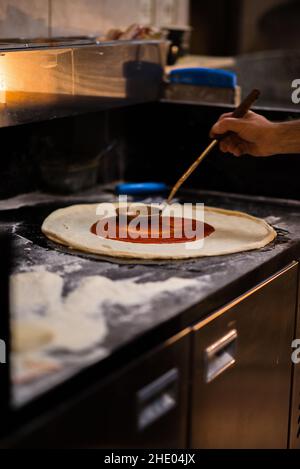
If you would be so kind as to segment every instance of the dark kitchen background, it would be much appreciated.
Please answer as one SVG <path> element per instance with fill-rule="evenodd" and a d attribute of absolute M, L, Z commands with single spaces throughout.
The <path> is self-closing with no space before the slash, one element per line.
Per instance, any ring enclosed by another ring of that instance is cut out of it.
<path fill-rule="evenodd" d="M 236 73 L 238 86 L 230 89 L 243 97 L 253 88 L 259 88 L 262 94 L 253 109 L 275 121 L 300 119 L 300 105 L 292 102 L 292 81 L 300 78 L 300 0 L 0 0 L 0 221 L 0 312 L 0 333 L 4 332 L 10 349 L 8 283 L 8 273 L 30 272 L 43 264 L 47 271 L 63 275 L 65 296 L 81 278 L 103 275 L 114 283 L 128 278 L 137 280 L 136 286 L 145 282 L 159 283 L 177 276 L 183 279 L 199 280 L 191 301 L 186 294 L 157 296 L 139 316 L 131 316 L 132 305 L 115 304 L 118 295 L 113 292 L 112 307 L 105 303 L 108 333 L 101 345 L 105 353 L 97 362 L 84 361 L 85 352 L 53 351 L 63 364 L 75 366 L 74 380 L 52 370 L 54 378 L 42 372 L 15 382 L 9 380 L 10 357 L 0 389 L 0 415 L 4 416 L 0 439 L 16 431 L 21 447 L 51 445 L 90 447 L 195 447 L 300 447 L 299 415 L 300 375 L 295 373 L 293 400 L 291 404 L 292 384 L 291 341 L 295 331 L 299 284 L 299 183 L 300 155 L 278 155 L 268 158 L 234 157 L 215 150 L 185 184 L 178 200 L 203 201 L 206 205 L 242 211 L 268 220 L 278 232 L 277 240 L 260 250 L 173 263 L 149 264 L 85 257 L 50 242 L 41 232 L 42 220 L 56 208 L 71 204 L 113 200 L 117 182 L 160 181 L 172 185 L 208 144 L 210 128 L 222 113 L 233 109 L 236 103 L 233 99 L 201 100 L 192 95 L 188 99 L 174 100 L 166 91 L 171 88 L 168 72 L 179 65 L 223 69 Z M 204 380 L 203 352 L 222 337 L 224 357 L 217 348 L 210 364 L 215 370 L 236 353 L 237 328 L 239 337 L 238 348 L 241 358 L 212 388 Z M 130 37 L 128 41 L 104 40 L 105 33 L 113 29 L 125 29 L 135 23 L 151 25 L 167 34 L 171 45 L 166 66 L 166 41 Z M 79 269 L 60 271 L 62 259 L 70 255 L 71 262 L 78 260 Z M 201 323 L 221 308 L 223 312 L 212 325 Z M 148 419 L 145 432 L 139 417 Z"/>
<path fill-rule="evenodd" d="M 291 81 L 300 75 L 300 61 L 297 49 L 300 32 L 297 21 L 300 2 L 292 0 L 218 0 L 211 2 L 180 0 L 168 1 L 110 0 L 1 0 L 0 5 L 0 36 L 4 41 L 10 38 L 30 38 L 37 40 L 60 36 L 100 36 L 112 28 L 123 28 L 135 22 L 151 23 L 160 26 L 191 28 L 189 55 L 201 65 L 215 66 L 236 71 L 243 95 L 255 86 L 261 89 L 262 96 L 258 104 L 265 108 L 261 112 L 276 120 L 292 118 L 300 106 L 291 103 Z M 136 108 L 98 112 L 98 118 L 88 114 L 63 120 L 59 119 L 0 130 L 2 147 L 6 149 L 1 162 L 1 176 L 0 197 L 6 197 L 38 188 L 61 192 L 70 192 L 96 182 L 107 182 L 118 179 L 165 179 L 170 184 L 206 143 L 209 128 L 218 117 L 220 109 L 196 105 L 192 109 L 181 106 L 161 106 L 163 112 L 158 112 L 156 103 Z M 243 165 L 228 155 L 225 171 L 223 155 L 217 155 L 204 163 L 203 170 L 191 179 L 191 186 L 277 196 L 299 197 L 297 180 L 298 158 L 259 160 L 243 158 Z M 82 186 L 68 186 L 62 182 L 67 179 L 69 167 L 82 165 L 82 171 L 94 164 L 98 177 L 86 178 Z M 170 175 L 169 164 L 176 159 L 176 171 Z"/>
<path fill-rule="evenodd" d="M 232 55 L 270 49 L 297 48 L 300 34 L 297 20 L 300 12 L 300 3 L 296 0 L 216 0 L 212 2 L 206 2 L 194 0 L 149 1 L 131 0 L 0 0 L 0 38 L 29 37 L 96 35 L 106 31 L 112 27 L 125 27 L 134 22 L 188 26 L 192 26 L 191 53 L 196 54 L 219 55 Z"/>
<path fill-rule="evenodd" d="M 276 120 L 293 118 L 299 107 L 291 102 L 291 81 L 300 75 L 300 61 L 297 49 L 300 32 L 297 21 L 300 2 L 292 0 L 218 0 L 211 2 L 180 0 L 161 1 L 115 0 L 1 0 L 0 5 L 0 36 L 3 42 L 19 38 L 30 38 L 35 41 L 58 36 L 88 37 L 100 36 L 112 28 L 124 28 L 135 22 L 150 23 L 159 26 L 191 28 L 189 50 L 185 51 L 199 65 L 229 69 L 236 72 L 243 95 L 255 87 L 261 88 L 262 96 L 258 104 L 265 115 Z M 20 193 L 37 189 L 60 192 L 70 192 L 100 182 L 108 182 L 120 179 L 164 179 L 171 184 L 207 141 L 207 135 L 210 127 L 223 109 L 196 104 L 192 107 L 159 104 L 153 103 L 126 109 L 101 111 L 95 119 L 95 113 L 52 120 L 37 118 L 42 122 L 7 128 L 7 121 L 0 130 L 2 146 L 5 150 L 1 164 L 0 196 L 5 198 Z M 245 157 L 242 163 L 229 155 L 225 162 L 223 155 L 217 155 L 203 163 L 203 169 L 190 180 L 191 186 L 264 195 L 298 197 L 298 158 L 293 157 L 255 160 Z M 83 176 L 91 165 L 95 168 L 92 178 L 84 175 L 82 185 L 64 184 L 73 165 L 81 167 Z M 176 167 L 170 175 L 169 166 L 175 159 Z"/>

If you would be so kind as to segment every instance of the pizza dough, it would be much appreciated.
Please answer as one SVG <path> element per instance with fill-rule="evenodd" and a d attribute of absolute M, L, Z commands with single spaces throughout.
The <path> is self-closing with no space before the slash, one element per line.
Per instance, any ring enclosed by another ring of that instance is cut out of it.
<path fill-rule="evenodd" d="M 181 259 L 205 256 L 215 256 L 257 249 L 262 248 L 276 238 L 276 231 L 264 221 L 244 213 L 208 207 L 205 207 L 203 220 L 203 208 L 193 207 L 193 217 L 211 225 L 216 230 L 210 235 L 204 239 L 178 244 L 141 244 L 103 238 L 97 236 L 90 231 L 93 224 L 97 222 L 101 217 L 98 213 L 104 213 L 108 217 L 114 215 L 117 204 L 88 204 L 84 205 L 76 205 L 61 209 L 55 211 L 47 217 L 42 226 L 42 231 L 51 240 L 77 250 L 95 254 L 116 257 L 143 259 Z"/>

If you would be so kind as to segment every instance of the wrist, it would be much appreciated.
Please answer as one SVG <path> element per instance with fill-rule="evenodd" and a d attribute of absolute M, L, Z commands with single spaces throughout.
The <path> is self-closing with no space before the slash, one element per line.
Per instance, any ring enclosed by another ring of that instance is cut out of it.
<path fill-rule="evenodd" d="M 274 122 L 272 123 L 271 124 L 271 133 L 270 137 L 272 140 L 272 153 L 275 154 L 280 154 L 287 153 L 288 138 L 287 131 L 286 126 L 285 128 L 285 123 L 278 122 Z"/>
<path fill-rule="evenodd" d="M 287 121 L 289 122 L 272 123 L 272 138 L 274 146 L 274 154 L 279 154 L 300 153 L 300 128 L 299 121 Z"/>

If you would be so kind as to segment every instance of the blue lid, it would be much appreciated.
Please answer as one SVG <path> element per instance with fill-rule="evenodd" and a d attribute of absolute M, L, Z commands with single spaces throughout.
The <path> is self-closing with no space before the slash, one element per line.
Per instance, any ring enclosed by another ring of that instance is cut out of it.
<path fill-rule="evenodd" d="M 126 195 L 124 194 L 133 195 L 138 194 L 159 193 L 164 192 L 168 190 L 168 188 L 166 184 L 159 182 L 145 182 L 141 183 L 122 183 L 117 185 L 116 188 L 116 193 L 119 195 Z"/>
<path fill-rule="evenodd" d="M 199 68 L 185 68 L 172 70 L 169 75 L 169 79 L 171 83 L 178 84 L 186 84 L 200 86 L 216 87 L 223 88 L 234 88 L 237 84 L 237 78 L 236 74 L 232 72 L 219 69 Z"/>

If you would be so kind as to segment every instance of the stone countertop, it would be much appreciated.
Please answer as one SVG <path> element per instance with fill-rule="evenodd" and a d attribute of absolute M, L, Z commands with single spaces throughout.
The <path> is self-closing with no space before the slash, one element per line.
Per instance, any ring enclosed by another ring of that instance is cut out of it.
<path fill-rule="evenodd" d="M 44 217 L 57 207 L 43 203 L 1 212 L 1 229 L 9 229 L 13 232 L 14 254 L 12 275 L 21 274 L 30 292 L 47 288 L 47 276 L 51 275 L 51 294 L 43 298 L 41 293 L 37 309 L 34 302 L 35 295 L 30 293 L 25 295 L 28 300 L 24 306 L 24 310 L 12 311 L 12 315 L 19 320 L 27 319 L 40 321 L 45 325 L 50 324 L 58 332 L 59 340 L 32 355 L 12 354 L 12 366 L 15 379 L 12 389 L 13 406 L 20 407 L 93 365 L 99 366 L 121 351 L 125 353 L 127 348 L 134 346 L 136 355 L 141 355 L 140 344 L 147 339 L 147 347 L 169 337 L 204 317 L 286 266 L 300 256 L 300 202 L 276 201 L 259 198 L 201 192 L 188 194 L 188 201 L 202 201 L 207 205 L 243 211 L 266 220 L 278 231 L 278 238 L 263 249 L 230 255 L 173 262 L 169 261 L 144 264 L 121 263 L 98 260 L 57 248 L 40 233 L 40 226 Z M 82 334 L 87 333 L 86 337 L 77 339 L 73 337 L 77 330 L 72 312 L 81 308 L 83 321 Z M 27 369 L 25 361 L 34 362 L 35 374 Z M 113 196 L 105 194 L 96 197 L 95 201 L 107 200 Z M 85 306 L 80 305 L 80 298 L 89 298 Z M 65 324 L 57 325 L 61 317 Z M 64 200 L 63 205 L 75 203 Z"/>

